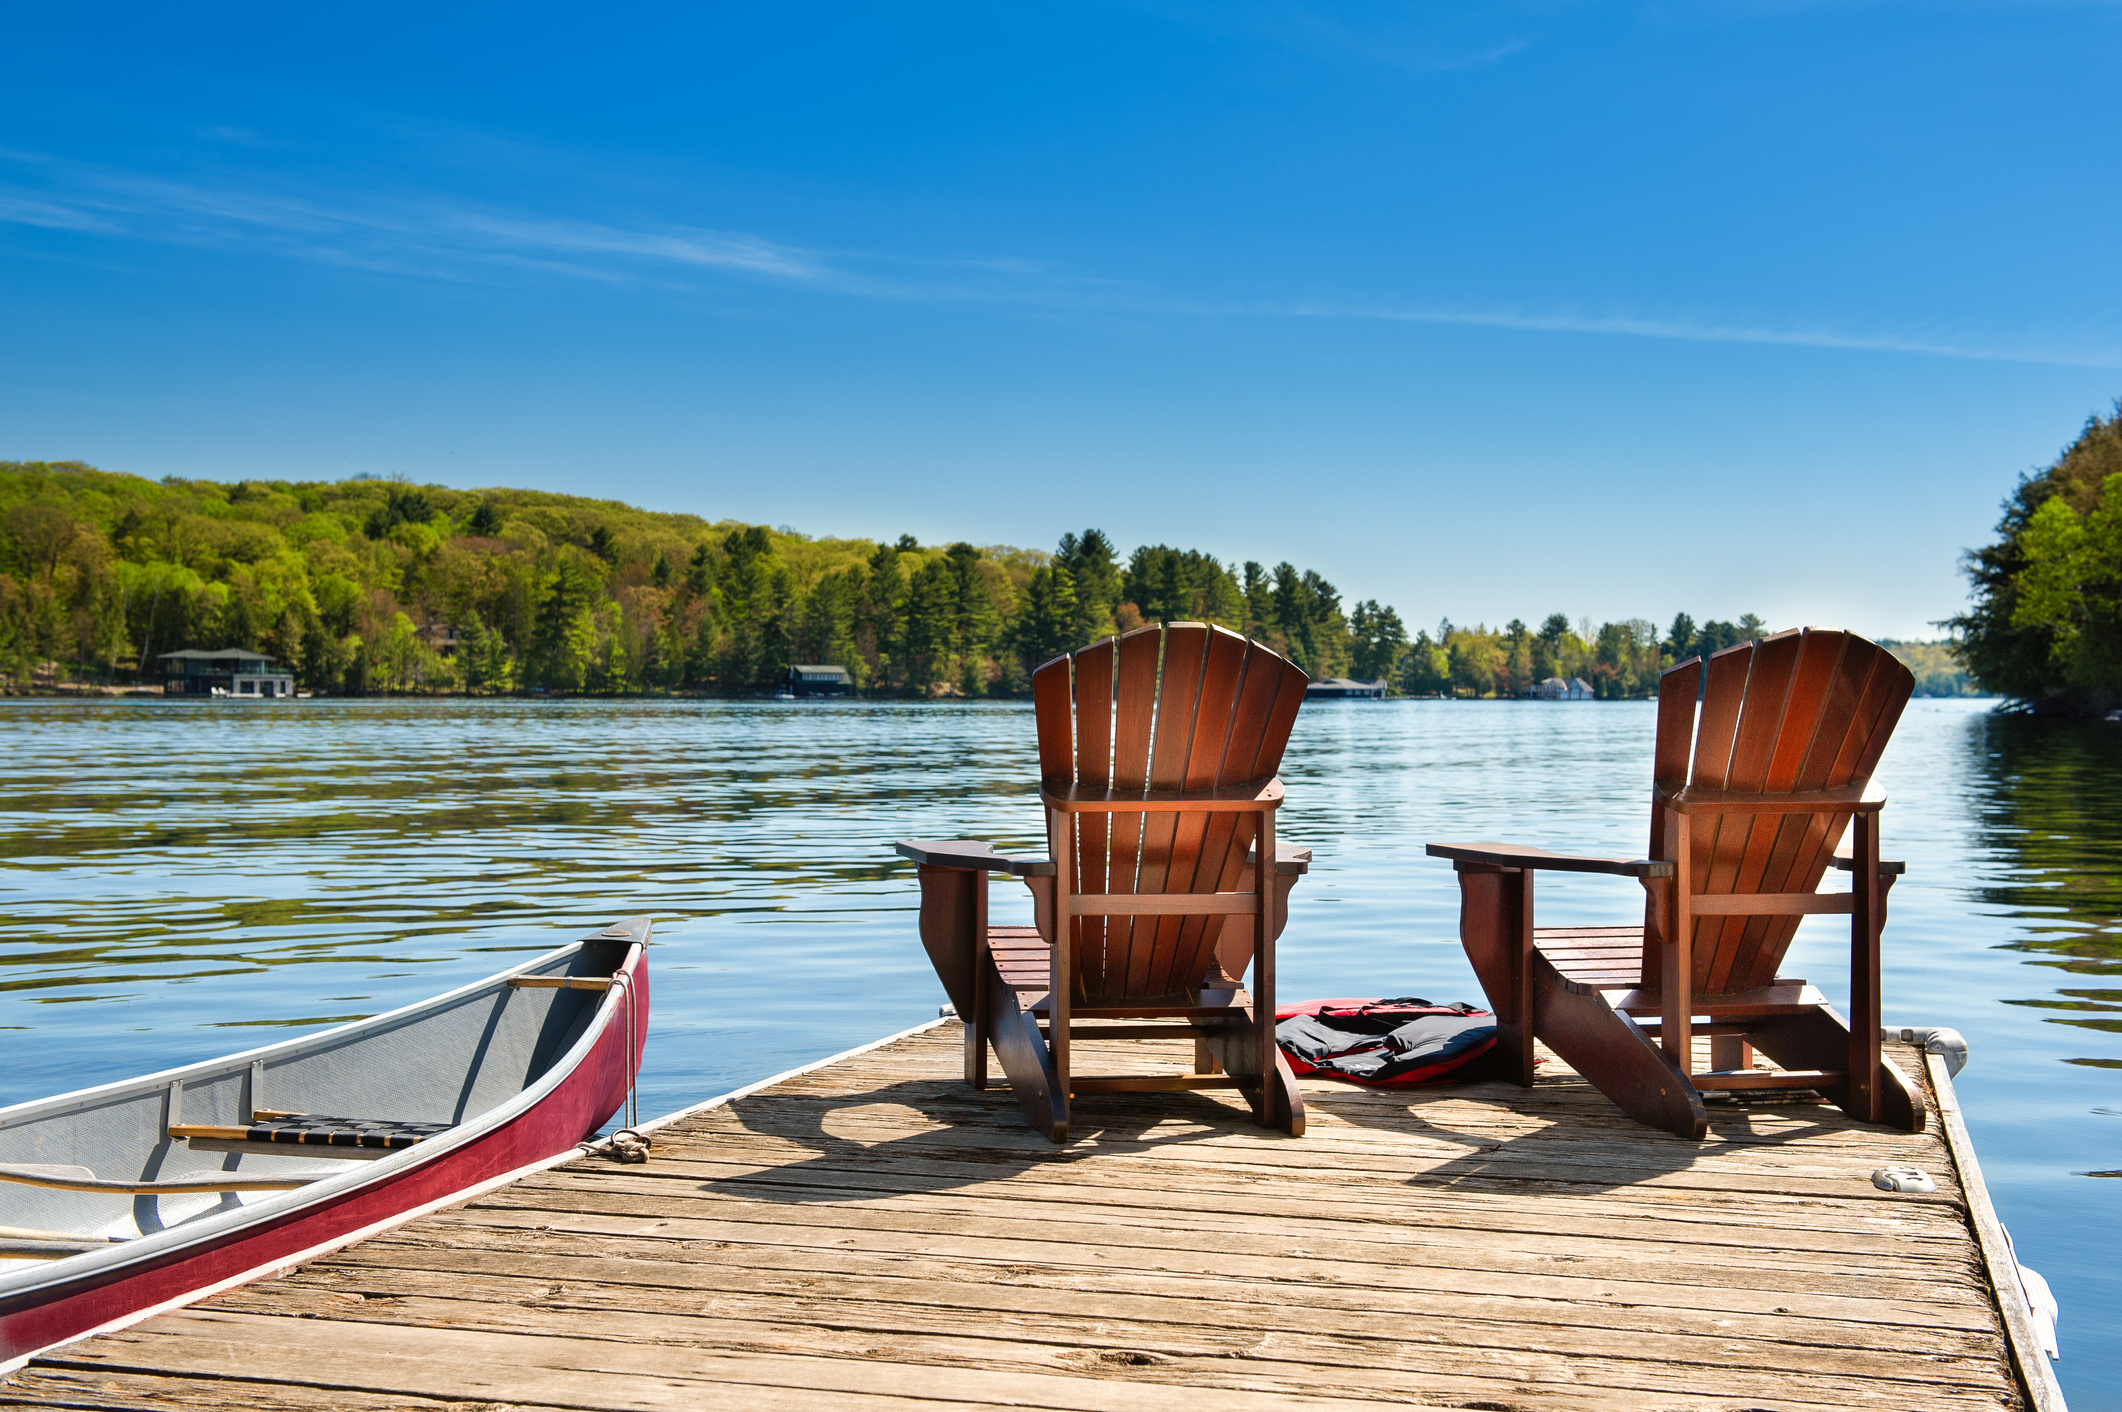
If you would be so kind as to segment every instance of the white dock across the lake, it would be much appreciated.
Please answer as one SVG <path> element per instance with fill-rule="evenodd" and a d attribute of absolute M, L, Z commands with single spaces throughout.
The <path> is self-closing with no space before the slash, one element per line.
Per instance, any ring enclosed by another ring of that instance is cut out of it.
<path fill-rule="evenodd" d="M 663 1124 L 647 1166 L 586 1156 L 261 1282 L 41 1358 L 0 1387 L 0 1404 L 74 1408 L 655 1409 L 1287 1409 L 1381 1404 L 1498 1409 L 2060 1409 L 2008 1266 L 1941 1069 L 1904 1045 L 1892 1057 L 1924 1080 L 1933 1120 L 1921 1136 L 1862 1126 L 1818 1102 L 1713 1105 L 1710 1139 L 1695 1145 L 1632 1123 L 1551 1056 L 1532 1091 L 1486 1082 L 1389 1093 L 1307 1082 L 1309 1130 L 1297 1140 L 1258 1129 L 1231 1092 L 1087 1095 L 1075 1103 L 1075 1141 L 1058 1149 L 1024 1127 L 1004 1087 L 978 1094 L 961 1082 L 960 1027 L 951 1020 Z M 1935 1176 L 1935 1194 L 1894 1194 L 1873 1187 L 1872 1170 L 1905 1163 Z M 1095 1072 L 1104 1044 L 1083 1041 L 1077 1068 Z M 1170 1042 L 1168 1063 L 1187 1067 L 1191 1046 Z"/>

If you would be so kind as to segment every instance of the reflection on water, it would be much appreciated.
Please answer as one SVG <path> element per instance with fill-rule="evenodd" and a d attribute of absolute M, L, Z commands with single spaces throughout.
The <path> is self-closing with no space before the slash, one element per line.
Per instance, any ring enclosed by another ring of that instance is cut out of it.
<path fill-rule="evenodd" d="M 0 701 L 0 1103 L 200 1059 L 414 1001 L 632 913 L 655 917 L 654 1017 L 641 1106 L 661 1112 L 934 1016 L 941 994 L 915 939 L 912 871 L 888 851 L 893 838 L 970 836 L 1029 851 L 1038 832 L 1029 711 L 1019 704 L 592 702 L 88 702 Z M 1991 718 L 1979 702 L 1913 702 L 1881 767 L 1887 851 L 1910 864 L 1891 901 L 1885 996 L 1889 1024 L 1951 1024 L 1969 1035 L 1974 1060 L 1959 1082 L 1991 1186 L 2024 1258 L 2048 1275 L 2063 1301 L 2064 1380 L 2076 1412 L 2122 1411 L 2122 1283 L 2113 1243 L 2122 1182 L 2088 1180 L 2122 1165 L 2122 993 L 2104 979 L 2122 973 L 2122 728 Z M 1645 703 L 1345 703 L 1308 706 L 1291 744 L 1281 836 L 1316 849 L 1282 945 L 1283 995 L 1418 994 L 1443 1001 L 1480 997 L 1454 939 L 1458 898 L 1449 866 L 1421 856 L 1427 839 L 1504 838 L 1576 851 L 1634 853 L 1645 845 L 1652 708 Z M 1543 920 L 1624 923 L 1640 917 L 1640 889 L 1597 877 L 1542 878 Z M 1808 918 L 1784 970 L 1847 994 L 1847 925 Z M 1023 890 L 998 884 L 997 921 L 1029 921 Z"/>
<path fill-rule="evenodd" d="M 1982 745 L 1991 763 L 1981 817 L 1996 849 L 2017 859 L 2010 881 L 1984 890 L 1985 900 L 2038 920 L 2008 946 L 2033 954 L 2039 964 L 2086 976 L 2122 976 L 2122 728 L 2112 723 L 2049 722 L 2011 716 L 1985 720 Z M 2044 1015 L 2048 1023 L 2122 1035 L 2122 988 L 2066 986 L 2050 996 L 2006 1002 L 2060 1014 Z M 2122 1057 L 2080 1055 L 2067 1061 L 2082 1066 L 2122 1069 Z"/>
<path fill-rule="evenodd" d="M 1030 753 L 1012 707 L 929 713 L 920 708 L 835 704 L 829 717 L 773 703 L 237 702 L 0 703 L 0 746 L 11 788 L 0 808 L 0 1022 L 35 1031 L 0 1074 L 0 1102 L 264 1042 L 215 1029 L 323 1024 L 412 1002 L 635 912 L 657 919 L 655 1026 L 644 1105 L 670 1107 L 935 1014 L 926 962 L 906 949 L 908 891 L 889 839 L 961 823 L 1020 838 L 1027 820 L 1010 808 Z"/>

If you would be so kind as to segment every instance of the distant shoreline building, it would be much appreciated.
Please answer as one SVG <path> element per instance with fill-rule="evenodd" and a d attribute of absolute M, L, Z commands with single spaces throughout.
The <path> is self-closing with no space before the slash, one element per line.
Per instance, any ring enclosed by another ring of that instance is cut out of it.
<path fill-rule="evenodd" d="M 1344 678 L 1331 678 L 1309 683 L 1305 690 L 1305 699 L 1383 699 L 1387 689 L 1387 680 L 1366 681 Z"/>
<path fill-rule="evenodd" d="M 1595 700 L 1593 688 L 1581 678 L 1562 679 L 1556 676 L 1542 681 L 1532 688 L 1530 695 L 1535 699 L 1564 701 Z"/>
<path fill-rule="evenodd" d="M 163 694 L 170 696 L 224 696 L 238 698 L 268 699 L 294 696 L 294 679 L 268 655 L 232 648 L 218 650 L 186 649 L 157 655 L 163 674 Z"/>
<path fill-rule="evenodd" d="M 828 664 L 795 664 L 788 668 L 784 690 L 786 694 L 798 697 L 827 697 L 850 696 L 854 691 L 854 682 L 849 672 L 843 666 Z"/>

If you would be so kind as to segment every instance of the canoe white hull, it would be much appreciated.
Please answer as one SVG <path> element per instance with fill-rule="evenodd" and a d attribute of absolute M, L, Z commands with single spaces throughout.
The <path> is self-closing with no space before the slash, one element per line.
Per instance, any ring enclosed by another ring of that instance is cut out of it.
<path fill-rule="evenodd" d="M 372 1161 L 344 1163 L 346 1169 L 293 1191 L 101 1250 L 47 1263 L 0 1279 L 0 1374 L 62 1343 L 115 1328 L 277 1271 L 426 1212 L 465 1201 L 502 1180 L 565 1156 L 620 1110 L 638 1068 L 648 1019 L 647 920 L 625 925 L 631 943 L 590 1026 L 559 1060 L 514 1098 L 439 1136 Z M 509 974 L 550 968 L 564 953 L 552 953 Z"/>

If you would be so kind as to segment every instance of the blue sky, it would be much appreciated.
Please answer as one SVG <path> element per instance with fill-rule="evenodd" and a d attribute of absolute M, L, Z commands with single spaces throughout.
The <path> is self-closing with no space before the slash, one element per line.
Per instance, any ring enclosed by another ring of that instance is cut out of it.
<path fill-rule="evenodd" d="M 1762 617 L 1914 637 L 1965 601 L 1958 554 L 1987 538 L 2002 495 L 2122 392 L 2115 83 L 2122 8 L 2112 4 L 1699 3 L 1306 6 L 1230 3 L 574 8 L 28 6 L 4 7 L 9 97 L 0 121 L 0 457 L 77 459 L 152 476 L 335 478 L 365 472 L 461 485 L 528 485 L 827 533 L 1049 546 L 1068 527 L 1320 568 L 1345 594 L 1393 602 L 1413 625 L 1546 615 Z"/>

